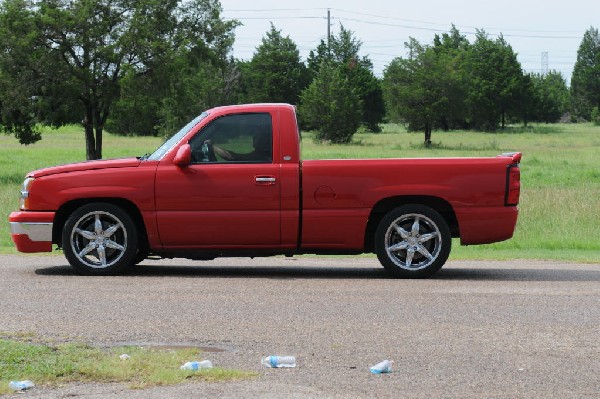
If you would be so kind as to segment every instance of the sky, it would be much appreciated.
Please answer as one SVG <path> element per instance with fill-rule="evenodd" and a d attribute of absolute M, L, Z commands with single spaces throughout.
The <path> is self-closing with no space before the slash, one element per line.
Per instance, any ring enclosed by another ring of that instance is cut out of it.
<path fill-rule="evenodd" d="M 301 57 L 305 61 L 310 51 L 327 38 L 327 10 L 331 17 L 331 33 L 338 35 L 341 24 L 355 35 L 362 43 L 360 56 L 368 56 L 373 63 L 375 76 L 381 77 L 386 66 L 396 57 L 407 55 L 404 44 L 411 36 L 423 44 L 431 44 L 436 33 L 441 34 L 449 31 L 453 23 L 473 43 L 476 29 L 484 29 L 492 39 L 501 34 L 514 50 L 525 72 L 542 73 L 544 68 L 543 59 L 547 59 L 547 68 L 561 73 L 569 83 L 583 35 L 590 27 L 600 28 L 600 0 L 545 1 L 533 0 L 503 0 L 499 1 L 471 0 L 395 0 L 303 0 L 299 1 L 251 0 L 221 0 L 224 19 L 238 19 L 244 25 L 237 28 L 233 56 L 238 59 L 250 60 L 272 23 L 285 36 L 289 36 L 299 48 Z"/>

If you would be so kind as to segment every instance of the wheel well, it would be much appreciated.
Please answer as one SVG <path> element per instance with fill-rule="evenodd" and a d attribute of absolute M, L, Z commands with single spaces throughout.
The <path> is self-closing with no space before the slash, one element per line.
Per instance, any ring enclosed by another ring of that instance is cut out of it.
<path fill-rule="evenodd" d="M 365 233 L 365 252 L 374 252 L 374 239 L 377 228 L 381 220 L 389 211 L 402 205 L 413 204 L 425 205 L 437 211 L 445 220 L 449 227 L 452 237 L 459 237 L 459 227 L 456 215 L 450 203 L 445 200 L 438 197 L 428 196 L 398 196 L 384 199 L 375 204 L 370 214 Z"/>
<path fill-rule="evenodd" d="M 142 247 L 148 247 L 148 242 L 145 225 L 141 213 L 135 204 L 128 200 L 117 198 L 86 198 L 67 202 L 60 207 L 56 213 L 53 226 L 53 243 L 62 246 L 62 231 L 65 224 L 70 215 L 78 208 L 90 203 L 99 202 L 112 204 L 119 207 L 127 212 L 138 229 L 140 245 Z"/>

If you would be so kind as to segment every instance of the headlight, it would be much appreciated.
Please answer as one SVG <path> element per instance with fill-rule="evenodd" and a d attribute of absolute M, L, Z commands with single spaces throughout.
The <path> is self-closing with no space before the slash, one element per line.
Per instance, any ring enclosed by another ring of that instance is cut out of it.
<path fill-rule="evenodd" d="M 28 208 L 28 202 L 30 186 L 34 180 L 34 178 L 28 177 L 30 178 L 26 178 L 21 188 L 20 197 L 20 209 L 23 210 L 27 210 Z"/>

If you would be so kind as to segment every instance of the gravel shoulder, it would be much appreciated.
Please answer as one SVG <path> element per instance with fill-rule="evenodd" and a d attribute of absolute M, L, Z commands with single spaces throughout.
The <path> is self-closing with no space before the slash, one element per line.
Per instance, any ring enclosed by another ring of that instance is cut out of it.
<path fill-rule="evenodd" d="M 56 389 L 41 387 L 15 398 L 58 398 L 81 396 L 88 398 L 161 398 L 166 397 L 287 398 L 506 398 L 596 398 L 600 396 L 600 265 L 538 261 L 487 262 L 451 261 L 431 280 L 397 280 L 389 278 L 374 258 L 312 258 L 218 259 L 207 263 L 182 260 L 147 261 L 122 277 L 85 277 L 76 275 L 61 256 L 0 255 L 0 331 L 6 333 L 33 333 L 55 341 L 81 341 L 104 346 L 125 344 L 148 345 L 193 345 L 208 348 L 206 355 L 216 366 L 255 371 L 260 375 L 253 380 L 224 383 L 196 383 L 136 391 L 119 384 L 74 384 Z M 293 369 L 268 369 L 260 365 L 260 357 L 273 354 L 297 356 L 299 366 Z M 394 374 L 371 375 L 368 367 L 384 359 L 394 360 Z"/>

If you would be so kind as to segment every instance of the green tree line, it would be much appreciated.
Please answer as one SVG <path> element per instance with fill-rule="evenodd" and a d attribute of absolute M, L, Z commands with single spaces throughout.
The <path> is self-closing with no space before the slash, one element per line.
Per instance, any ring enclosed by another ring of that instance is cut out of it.
<path fill-rule="evenodd" d="M 484 31 L 478 30 L 473 44 L 453 26 L 449 33 L 435 36 L 432 44 L 424 45 L 411 38 L 406 44 L 408 56 L 395 58 L 385 70 L 382 85 L 385 94 L 388 116 L 391 121 L 406 123 L 409 130 L 425 132 L 425 145 L 431 144 L 431 130 L 470 129 L 492 131 L 505 128 L 507 123 L 556 122 L 570 109 L 570 93 L 562 74 L 552 71 L 547 74 L 525 74 L 517 59 L 517 55 L 502 36 L 491 40 Z"/>
<path fill-rule="evenodd" d="M 453 25 L 448 33 L 435 36 L 432 44 L 422 44 L 411 38 L 406 44 L 407 56 L 395 58 L 387 67 L 382 78 L 375 77 L 369 56 L 360 56 L 362 42 L 343 26 L 326 41 L 321 41 L 304 62 L 294 41 L 272 25 L 250 60 L 236 60 L 231 55 L 238 21 L 224 20 L 219 0 L 3 0 L 0 4 L 0 131 L 14 135 L 22 144 L 32 144 L 41 138 L 38 127 L 80 123 L 85 137 L 87 159 L 102 158 L 102 136 L 105 129 L 113 133 L 129 135 L 169 135 L 202 110 L 219 105 L 252 102 L 285 102 L 298 105 L 301 127 L 316 131 L 316 141 L 349 142 L 359 127 L 377 133 L 385 120 L 405 124 L 412 130 L 425 132 L 425 145 L 431 144 L 431 131 L 457 129 L 502 130 L 508 123 L 555 122 L 568 112 L 576 119 L 600 121 L 600 41 L 597 29 L 591 28 L 584 34 L 569 89 L 563 76 L 553 71 L 545 75 L 524 73 L 510 44 L 502 37 L 493 40 L 480 30 L 472 44 Z"/>

